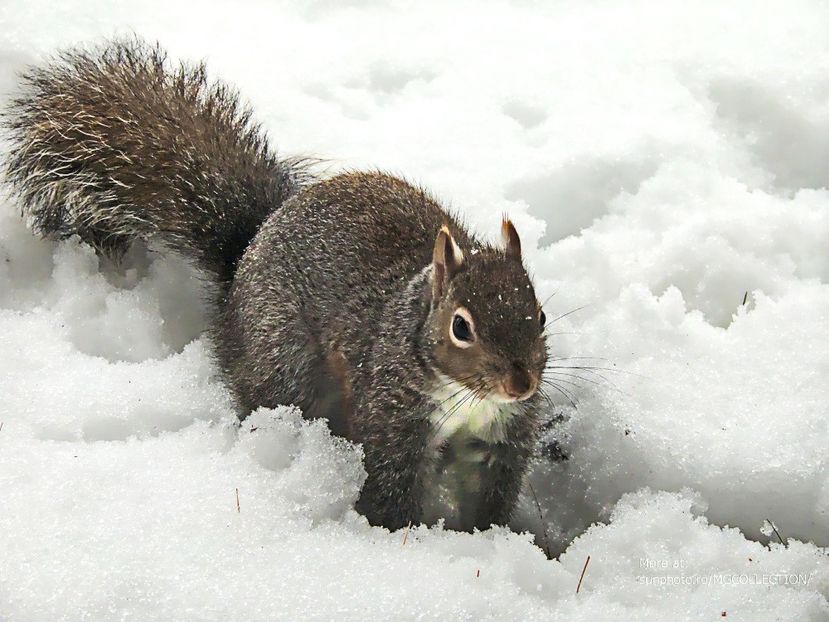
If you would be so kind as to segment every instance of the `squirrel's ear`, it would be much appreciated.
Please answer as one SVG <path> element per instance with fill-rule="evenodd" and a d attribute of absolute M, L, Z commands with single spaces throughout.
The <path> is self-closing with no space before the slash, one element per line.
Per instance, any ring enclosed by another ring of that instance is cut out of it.
<path fill-rule="evenodd" d="M 433 301 L 437 302 L 444 294 L 449 281 L 461 267 L 464 260 L 463 253 L 446 226 L 443 226 L 437 236 L 433 252 L 433 288 Z"/>
<path fill-rule="evenodd" d="M 505 251 L 507 256 L 521 259 L 521 244 L 519 236 L 514 226 L 510 220 L 505 217 L 502 222 L 501 232 Z"/>

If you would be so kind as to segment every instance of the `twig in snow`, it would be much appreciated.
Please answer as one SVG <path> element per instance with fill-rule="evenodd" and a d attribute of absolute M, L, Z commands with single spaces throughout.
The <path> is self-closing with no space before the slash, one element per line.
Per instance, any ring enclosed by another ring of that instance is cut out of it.
<path fill-rule="evenodd" d="M 403 539 L 401 545 L 401 546 L 405 546 L 412 523 L 410 520 L 405 530 Z"/>
<path fill-rule="evenodd" d="M 774 523 L 770 520 L 766 518 L 765 520 L 767 521 L 773 532 L 777 537 L 779 541 L 782 545 L 786 546 L 786 544 L 783 540 Z"/>
<path fill-rule="evenodd" d="M 747 301 L 748 291 L 746 291 L 744 295 L 743 301 L 742 302 L 742 306 L 745 306 Z"/>
<path fill-rule="evenodd" d="M 531 482 L 527 481 L 530 490 L 535 504 L 536 506 L 543 530 L 544 541 L 544 545 L 543 549 L 548 559 L 552 559 L 550 552 L 547 525 L 544 519 L 544 515 L 533 486 L 532 486 Z"/>
<path fill-rule="evenodd" d="M 237 513 L 240 513 L 240 505 L 239 492 L 238 487 L 235 489 L 236 499 Z"/>
<path fill-rule="evenodd" d="M 584 564 L 576 590 L 576 594 L 578 594 L 589 563 L 592 556 L 588 555 Z"/>

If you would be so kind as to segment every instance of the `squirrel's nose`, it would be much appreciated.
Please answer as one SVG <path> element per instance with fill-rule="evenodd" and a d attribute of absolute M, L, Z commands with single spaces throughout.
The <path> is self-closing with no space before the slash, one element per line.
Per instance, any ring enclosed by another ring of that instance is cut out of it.
<path fill-rule="evenodd" d="M 506 395 L 512 398 L 517 399 L 528 397 L 535 391 L 536 382 L 530 372 L 518 364 L 514 364 L 512 368 L 504 380 L 503 384 Z"/>

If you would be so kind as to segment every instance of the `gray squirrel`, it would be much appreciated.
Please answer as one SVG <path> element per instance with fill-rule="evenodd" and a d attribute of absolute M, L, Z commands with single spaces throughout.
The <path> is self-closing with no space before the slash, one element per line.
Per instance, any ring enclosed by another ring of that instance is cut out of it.
<path fill-rule="evenodd" d="M 150 240 L 190 259 L 216 286 L 210 330 L 218 365 L 244 416 L 256 407 L 296 404 L 308 418 L 326 418 L 333 432 L 363 446 L 367 476 L 357 507 L 372 524 L 393 528 L 444 518 L 448 527 L 469 530 L 508 523 L 539 433 L 546 397 L 540 380 L 548 359 L 544 314 L 522 260 L 520 239 L 510 220 L 503 220 L 501 245 L 491 246 L 476 238 L 424 189 L 382 172 L 350 172 L 320 180 L 303 160 L 278 159 L 233 88 L 207 79 L 204 65 L 171 64 L 160 47 L 132 38 L 66 51 L 45 65 L 28 69 L 22 76 L 22 92 L 10 105 L 3 120 L 12 140 L 5 175 L 35 231 L 58 238 L 76 235 L 106 256 L 120 258 L 135 239 Z"/>

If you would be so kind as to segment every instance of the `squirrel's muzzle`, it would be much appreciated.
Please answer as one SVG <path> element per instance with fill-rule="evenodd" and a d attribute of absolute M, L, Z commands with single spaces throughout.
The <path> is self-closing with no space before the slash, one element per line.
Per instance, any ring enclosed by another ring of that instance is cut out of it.
<path fill-rule="evenodd" d="M 502 383 L 504 394 L 511 399 L 520 400 L 527 399 L 536 391 L 538 384 L 537 378 L 528 370 L 519 364 L 515 362 L 511 369 L 505 377 Z"/>

